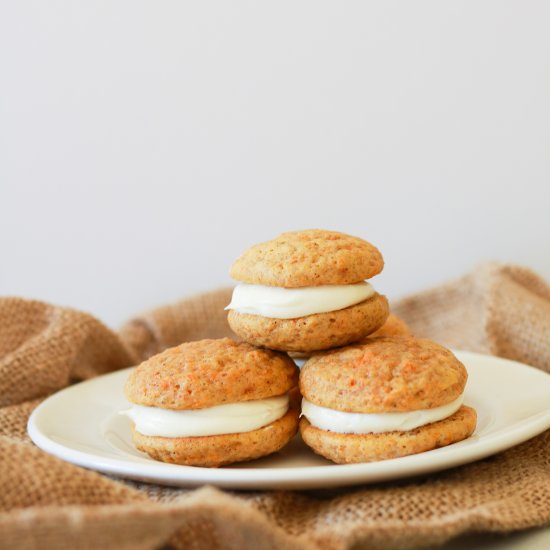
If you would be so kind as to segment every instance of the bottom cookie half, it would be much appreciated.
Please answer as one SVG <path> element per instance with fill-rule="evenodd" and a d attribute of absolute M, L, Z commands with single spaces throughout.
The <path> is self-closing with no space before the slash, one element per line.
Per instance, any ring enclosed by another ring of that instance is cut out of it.
<path fill-rule="evenodd" d="M 228 313 L 228 321 L 232 330 L 245 341 L 254 345 L 275 350 L 299 352 L 308 352 L 328 349 L 342 346 L 361 340 L 382 326 L 388 317 L 389 311 L 388 302 L 384 295 L 377 294 L 358 304 L 336 311 L 314 314 L 294 319 L 279 319 L 263 317 L 257 315 L 245 314 L 233 310 Z"/>
<path fill-rule="evenodd" d="M 249 432 L 197 437 L 189 437 L 171 438 L 155 436 L 146 436 L 133 429 L 133 440 L 136 447 L 140 450 L 145 452 L 154 459 L 169 463 L 194 466 L 213 467 L 254 459 L 274 453 L 284 447 L 297 432 L 299 412 L 298 408 L 291 408 L 284 416 L 272 423 L 259 429 Z"/>
<path fill-rule="evenodd" d="M 370 462 L 396 458 L 426 451 L 445 446 L 462 440 L 470 436 L 476 428 L 477 416 L 475 409 L 462 405 L 459 410 L 448 418 L 408 431 L 398 431 L 382 433 L 356 434 L 349 434 L 339 433 L 322 430 L 311 425 L 307 419 L 303 417 L 300 421 L 300 431 L 304 442 L 317 453 L 338 464 Z"/>

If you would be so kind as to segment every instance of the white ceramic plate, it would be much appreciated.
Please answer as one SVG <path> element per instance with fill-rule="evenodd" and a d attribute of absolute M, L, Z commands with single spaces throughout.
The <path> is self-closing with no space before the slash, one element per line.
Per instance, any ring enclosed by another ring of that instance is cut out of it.
<path fill-rule="evenodd" d="M 74 464 L 106 473 L 133 479 L 169 485 L 189 487 L 207 484 L 236 489 L 287 488 L 293 489 L 322 488 L 377 482 L 438 471 L 478 460 L 518 444 L 550 428 L 550 376 L 537 369 L 512 361 L 466 352 L 456 352 L 457 357 L 468 367 L 469 379 L 465 394 L 465 404 L 473 406 L 478 412 L 478 426 L 473 436 L 466 440 L 443 448 L 401 458 L 365 464 L 335 465 L 314 454 L 297 437 L 280 452 L 265 458 L 229 467 L 213 469 L 166 464 L 153 460 L 133 447 L 130 434 L 130 421 L 117 413 L 129 406 L 123 395 L 123 386 L 131 368 L 93 379 L 63 390 L 45 400 L 32 414 L 28 423 L 29 435 L 37 446 L 49 453 Z"/>

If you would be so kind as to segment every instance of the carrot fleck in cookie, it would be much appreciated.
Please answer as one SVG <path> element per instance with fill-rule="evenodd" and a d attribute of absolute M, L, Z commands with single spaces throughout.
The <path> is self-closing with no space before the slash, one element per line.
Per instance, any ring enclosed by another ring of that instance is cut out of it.
<path fill-rule="evenodd" d="M 388 304 L 385 297 L 377 293 L 366 280 L 379 273 L 383 267 L 383 258 L 376 247 L 362 239 L 336 232 L 321 230 L 306 230 L 284 233 L 273 240 L 250 247 L 231 267 L 230 275 L 242 283 L 235 288 L 231 303 L 226 307 L 229 311 L 228 320 L 232 330 L 244 340 L 252 344 L 282 351 L 309 352 L 341 346 L 361 340 L 384 324 L 388 315 Z"/>
<path fill-rule="evenodd" d="M 158 460 L 170 463 L 212 467 L 253 459 L 279 451 L 297 432 L 299 409 L 291 396 L 298 383 L 298 370 L 290 358 L 283 354 L 257 348 L 225 338 L 186 343 L 167 350 L 148 359 L 131 372 L 125 387 L 126 398 L 134 405 L 125 414 L 133 420 L 133 439 L 136 447 Z"/>
<path fill-rule="evenodd" d="M 368 462 L 400 457 L 429 450 L 456 442 L 469 437 L 476 427 L 476 411 L 462 404 L 467 375 L 466 369 L 450 351 L 432 341 L 412 338 L 371 338 L 364 344 L 356 345 L 314 356 L 305 364 L 300 374 L 300 389 L 303 396 L 300 431 L 305 442 L 317 453 L 337 463 Z"/>

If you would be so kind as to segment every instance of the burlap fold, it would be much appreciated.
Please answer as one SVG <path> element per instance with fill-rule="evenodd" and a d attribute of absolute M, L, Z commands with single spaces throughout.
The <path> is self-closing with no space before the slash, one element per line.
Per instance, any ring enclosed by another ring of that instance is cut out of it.
<path fill-rule="evenodd" d="M 412 548 L 442 542 L 461 533 L 475 531 L 506 532 L 550 523 L 550 431 L 511 450 L 476 463 L 418 479 L 338 490 L 291 492 L 226 492 L 206 487 L 195 491 L 118 480 L 65 463 L 38 450 L 25 435 L 28 416 L 44 397 L 74 381 L 132 365 L 160 350 L 183 341 L 230 335 L 223 308 L 229 302 L 230 289 L 223 289 L 154 310 L 127 323 L 117 335 L 88 314 L 18 298 L 0 298 L 0 548 L 60 548 L 153 549 L 167 544 L 175 548 L 251 548 L 342 549 L 360 546 L 375 548 Z M 427 336 L 450 346 L 512 358 L 550 371 L 550 286 L 529 270 L 514 266 L 485 264 L 461 279 L 402 300 L 393 307 L 420 336 Z"/>

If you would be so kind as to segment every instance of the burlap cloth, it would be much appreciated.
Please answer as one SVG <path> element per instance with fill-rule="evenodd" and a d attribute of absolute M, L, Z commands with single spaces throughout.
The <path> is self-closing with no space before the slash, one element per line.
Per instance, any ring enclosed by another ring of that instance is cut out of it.
<path fill-rule="evenodd" d="M 328 491 L 290 492 L 225 492 L 209 487 L 196 490 L 175 489 L 118 480 L 65 463 L 35 448 L 26 434 L 26 422 L 31 411 L 46 396 L 73 382 L 137 363 L 146 356 L 182 341 L 230 334 L 223 311 L 231 291 L 224 289 L 163 307 L 132 320 L 117 334 L 86 313 L 17 298 L 0 298 L 0 544 L 1 548 L 58 548 L 149 549 L 167 545 L 179 548 L 254 548 L 339 549 L 355 547 L 406 548 L 440 543 L 463 532 L 481 531 L 504 532 L 550 523 L 550 431 L 499 455 L 453 470 L 405 481 Z M 517 359 L 550 372 L 550 286 L 530 271 L 519 267 L 486 264 L 459 280 L 395 303 L 394 310 L 405 318 L 417 335 L 427 336 L 450 346 Z"/>

